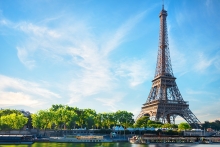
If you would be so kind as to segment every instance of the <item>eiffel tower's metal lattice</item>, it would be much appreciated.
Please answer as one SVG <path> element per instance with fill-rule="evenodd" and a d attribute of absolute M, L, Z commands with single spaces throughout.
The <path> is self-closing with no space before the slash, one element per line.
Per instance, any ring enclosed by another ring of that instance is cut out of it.
<path fill-rule="evenodd" d="M 173 74 L 170 56 L 169 50 L 168 37 L 166 19 L 167 15 L 167 11 L 165 10 L 164 9 L 164 5 L 159 15 L 160 21 L 160 26 L 159 45 L 158 52 L 156 69 L 155 76 L 152 82 L 153 82 L 148 98 L 146 102 L 143 106 L 141 111 L 137 118 L 137 119 L 145 115 L 149 116 L 152 120 L 164 122 L 162 123 L 175 123 L 175 120 L 176 116 L 180 116 L 186 120 L 193 128 L 199 128 L 200 121 L 197 118 L 192 112 L 189 108 L 189 105 L 187 101 L 184 101 L 179 90 L 175 81 L 176 78 L 175 78 Z"/>

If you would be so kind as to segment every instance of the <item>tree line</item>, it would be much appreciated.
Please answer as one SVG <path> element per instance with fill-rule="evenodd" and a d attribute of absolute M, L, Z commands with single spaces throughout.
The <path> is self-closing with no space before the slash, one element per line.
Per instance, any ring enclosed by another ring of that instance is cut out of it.
<path fill-rule="evenodd" d="M 112 126 L 119 125 L 127 127 L 132 125 L 134 123 L 133 114 L 129 112 L 125 111 L 120 111 L 120 110 L 114 113 L 98 113 L 94 110 L 90 109 L 80 109 L 76 107 L 72 107 L 65 105 L 52 105 L 51 109 L 45 110 L 41 110 L 36 113 L 31 115 L 32 120 L 32 124 L 34 128 L 45 129 L 73 129 L 77 128 L 98 129 L 108 129 L 112 127 Z"/>
<path fill-rule="evenodd" d="M 202 129 L 205 129 L 210 128 L 214 130 L 220 130 L 220 120 L 215 120 L 214 122 L 204 121 L 206 122 L 202 125 Z"/>
<path fill-rule="evenodd" d="M 135 122 L 133 113 L 127 111 L 123 111 L 119 110 L 116 112 L 108 112 L 98 113 L 92 109 L 80 109 L 76 107 L 71 107 L 67 105 L 52 105 L 51 108 L 45 110 L 41 110 L 29 116 L 24 116 L 20 111 L 16 110 L 4 109 L 6 110 L 0 110 L 0 129 L 2 130 L 17 129 L 21 129 L 26 125 L 29 129 L 33 128 L 46 130 L 47 129 L 74 129 L 78 128 L 95 129 L 109 129 L 115 126 L 121 126 L 125 129 L 129 127 L 136 128 L 145 128 L 149 127 L 158 128 L 172 128 L 177 129 L 177 128 L 181 130 L 190 129 L 190 126 L 186 123 L 182 123 L 178 125 L 174 124 L 167 124 L 169 123 L 164 124 L 160 122 L 150 120 L 148 116 L 141 117 Z"/>
<path fill-rule="evenodd" d="M 31 128 L 42 129 L 73 129 L 77 128 L 96 129 L 109 129 L 114 126 L 118 125 L 119 126 L 123 126 L 126 128 L 133 125 L 134 123 L 133 115 L 131 112 L 123 111 L 120 110 L 116 112 L 105 113 L 98 113 L 94 110 L 90 109 L 80 109 L 76 107 L 72 107 L 65 105 L 52 105 L 52 107 L 48 109 L 44 110 L 40 110 L 37 112 L 28 116 L 29 117 L 23 115 L 20 111 L 16 110 L 12 110 L 8 109 L 0 110 L 0 130 L 20 129 L 24 127 L 26 125 L 29 129 Z"/>

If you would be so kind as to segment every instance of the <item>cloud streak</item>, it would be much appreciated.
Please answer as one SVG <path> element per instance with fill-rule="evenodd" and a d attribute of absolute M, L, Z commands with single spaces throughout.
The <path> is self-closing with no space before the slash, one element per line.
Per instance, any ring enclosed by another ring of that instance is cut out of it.
<path fill-rule="evenodd" d="M 121 108 L 119 108 L 121 104 L 122 106 L 122 101 L 125 95 L 121 93 L 111 96 L 115 98 L 102 98 L 104 97 L 100 98 L 95 98 L 96 101 L 101 102 L 102 105 L 108 107 L 108 111 L 109 110 L 113 112 L 115 112 L 120 109 Z"/>
<path fill-rule="evenodd" d="M 199 72 L 203 72 L 214 63 L 212 62 L 216 59 L 214 58 L 210 59 L 206 58 L 204 54 L 203 53 L 199 53 L 197 63 L 195 65 L 195 70 Z"/>
<path fill-rule="evenodd" d="M 53 60 L 59 60 L 63 65 L 68 64 L 73 67 L 77 67 L 79 69 L 71 75 L 70 79 L 66 85 L 69 99 L 67 103 L 70 104 L 81 101 L 85 98 L 90 96 L 99 94 L 99 93 L 112 91 L 117 86 L 117 78 L 119 78 L 112 70 L 115 64 L 109 61 L 109 53 L 115 49 L 126 40 L 126 37 L 129 33 L 143 18 L 146 14 L 146 11 L 143 12 L 131 17 L 126 21 L 112 33 L 106 32 L 102 34 L 111 34 L 111 38 L 107 38 L 101 42 L 98 42 L 97 36 L 91 33 L 93 28 L 88 24 L 86 20 L 77 21 L 66 17 L 59 17 L 55 19 L 49 19 L 36 23 L 25 21 L 17 23 L 10 23 L 9 27 L 18 33 L 22 33 L 23 37 L 16 47 L 17 51 L 17 55 L 22 64 L 23 64 L 28 68 L 34 70 L 37 66 L 41 66 L 38 58 L 42 59 L 45 58 L 53 63 Z M 147 65 L 142 61 L 134 61 L 132 64 L 131 69 L 125 64 L 120 67 L 120 71 L 125 73 L 125 72 L 129 71 L 129 81 L 131 86 L 135 86 L 140 84 L 147 79 L 146 72 L 141 66 Z M 31 99 L 30 95 L 25 96 L 27 99 Z M 51 24 L 55 24 L 53 28 L 50 27 Z M 145 76 L 140 77 L 143 72 Z M 113 106 L 107 105 L 113 109 Z M 2 21 L 2 24 L 7 24 Z M 43 93 L 42 88 L 40 93 Z M 36 56 L 38 55 L 44 55 L 42 56 Z M 21 96 L 21 93 L 17 94 Z M 68 56 L 71 58 L 66 58 Z M 25 91 L 32 93 L 29 91 Z"/>
<path fill-rule="evenodd" d="M 0 87 L 0 103 L 2 107 L 5 106 L 12 106 L 19 105 L 37 107 L 41 107 L 47 103 L 51 100 L 56 98 L 60 98 L 60 95 L 59 95 L 44 88 L 43 87 L 43 86 L 36 83 L 31 82 L 16 78 L 12 78 L 7 76 L 1 75 L 0 76 L 0 82 L 1 80 Z"/>
<path fill-rule="evenodd" d="M 103 53 L 104 55 L 108 55 L 109 53 L 110 52 L 115 49 L 123 42 L 126 35 L 134 28 L 136 24 L 142 20 L 146 14 L 146 11 L 145 11 L 143 12 L 142 12 L 134 16 L 129 19 L 118 28 L 114 33 L 115 34 L 110 35 L 111 37 L 109 41 L 105 42 L 105 43 L 102 48 L 104 49 Z"/>
<path fill-rule="evenodd" d="M 146 60 L 140 59 L 139 60 L 133 59 L 134 60 L 125 61 L 120 63 L 118 67 L 117 66 L 116 75 L 117 75 L 121 77 L 124 77 L 129 79 L 129 85 L 132 87 L 134 87 L 140 84 L 141 84 L 147 80 L 153 77 L 149 76 L 152 75 L 152 71 L 150 70 L 149 65 L 148 65 Z"/>

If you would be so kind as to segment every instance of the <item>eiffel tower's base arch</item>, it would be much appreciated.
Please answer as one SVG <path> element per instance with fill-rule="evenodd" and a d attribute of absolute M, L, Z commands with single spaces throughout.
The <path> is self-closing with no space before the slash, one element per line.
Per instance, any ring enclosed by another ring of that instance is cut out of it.
<path fill-rule="evenodd" d="M 200 125 L 200 122 L 195 116 L 189 108 L 189 106 L 187 102 L 183 101 L 172 101 L 172 103 L 169 103 L 169 101 L 157 100 L 156 101 L 144 104 L 144 105 L 142 108 L 141 112 L 138 116 L 137 119 L 143 116 L 149 116 L 150 119 L 155 121 L 159 121 L 163 123 L 168 123 L 175 124 L 175 118 L 178 116 L 182 117 L 184 119 L 189 123 L 192 128 L 200 128 L 199 123 Z"/>

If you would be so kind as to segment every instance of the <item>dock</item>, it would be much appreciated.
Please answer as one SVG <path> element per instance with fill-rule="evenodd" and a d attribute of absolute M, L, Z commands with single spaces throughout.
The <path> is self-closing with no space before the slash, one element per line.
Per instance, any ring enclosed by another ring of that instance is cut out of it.
<path fill-rule="evenodd" d="M 146 144 L 157 143 L 198 143 L 205 144 L 216 143 L 220 143 L 220 138 L 219 136 L 213 137 L 205 137 L 197 136 L 199 137 L 193 136 L 194 137 L 190 136 L 182 136 L 184 137 L 178 136 L 139 136 L 141 137 L 136 137 L 135 136 L 136 140 L 133 138 L 135 137 L 129 139 L 130 144 L 131 143 L 142 143 Z"/>

